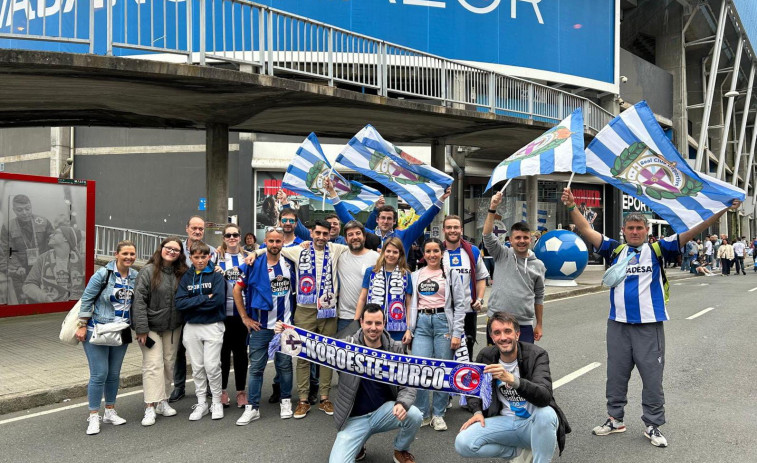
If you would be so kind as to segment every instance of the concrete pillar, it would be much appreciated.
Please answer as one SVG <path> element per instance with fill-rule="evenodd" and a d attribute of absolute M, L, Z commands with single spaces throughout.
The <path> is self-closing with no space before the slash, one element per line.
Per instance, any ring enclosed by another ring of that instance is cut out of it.
<path fill-rule="evenodd" d="M 236 174 L 238 177 L 237 183 L 239 192 L 237 193 L 238 199 L 235 200 L 236 211 L 238 215 L 239 225 L 244 233 L 250 232 L 254 233 L 253 217 L 256 203 L 254 198 L 255 192 L 255 187 L 251 165 L 253 154 L 253 148 L 255 139 L 255 135 L 251 133 L 239 133 L 239 152 L 237 170 Z"/>
<path fill-rule="evenodd" d="M 212 246 L 221 245 L 221 230 L 227 221 L 228 213 L 228 192 L 229 136 L 228 125 L 208 123 L 206 127 L 206 177 L 207 209 L 206 220 L 216 226 L 206 226 L 205 240 Z"/>
<path fill-rule="evenodd" d="M 536 176 L 526 176 L 526 196 L 527 218 L 527 224 L 531 230 L 536 231 L 538 227 L 538 180 Z"/>
<path fill-rule="evenodd" d="M 51 127 L 51 142 L 50 171 L 49 176 L 59 178 L 70 178 L 66 171 L 69 171 L 67 161 L 71 155 L 71 127 Z"/>
<path fill-rule="evenodd" d="M 451 147 L 452 157 L 456 164 L 460 168 L 461 172 L 453 171 L 453 176 L 455 179 L 455 183 L 453 186 L 453 194 L 450 199 L 450 212 L 461 217 L 464 222 L 465 218 L 465 209 L 464 205 L 466 184 L 465 179 L 465 168 L 466 152 L 458 150 L 456 146 Z"/>
<path fill-rule="evenodd" d="M 661 34 L 657 37 L 655 59 L 655 64 L 673 75 L 673 116 L 672 120 L 675 136 L 675 146 L 684 157 L 688 160 L 688 144 L 687 137 L 688 133 L 687 114 L 686 108 L 687 102 L 686 62 L 685 51 L 683 44 L 683 27 L 685 20 L 683 16 L 683 6 L 673 3 L 666 8 L 667 19 L 664 23 Z"/>
<path fill-rule="evenodd" d="M 446 159 L 446 147 L 444 139 L 437 138 L 432 140 L 431 147 L 431 166 L 445 173 Z M 431 224 L 430 228 L 431 236 L 443 239 L 442 228 L 443 219 L 446 214 L 444 206 L 440 212 Z M 453 190 L 456 188 L 453 184 Z"/>

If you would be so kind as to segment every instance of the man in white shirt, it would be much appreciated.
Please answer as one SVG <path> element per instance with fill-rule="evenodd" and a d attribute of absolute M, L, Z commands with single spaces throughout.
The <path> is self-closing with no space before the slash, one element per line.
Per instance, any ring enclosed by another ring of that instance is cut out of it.
<path fill-rule="evenodd" d="M 375 266 L 379 255 L 376 251 L 370 250 L 365 247 L 366 236 L 364 226 L 355 219 L 346 223 L 344 227 L 346 241 L 350 252 L 341 254 L 338 260 L 337 272 L 339 283 L 337 332 L 340 332 L 354 321 L 356 321 L 355 312 L 358 300 L 362 287 L 363 276 L 366 269 Z M 360 326 L 356 323 L 355 329 Z"/>
<path fill-rule="evenodd" d="M 714 250 L 712 240 L 708 237 L 707 237 L 704 242 L 705 265 L 712 265 L 713 253 Z"/>
<path fill-rule="evenodd" d="M 740 272 L 744 275 L 746 275 L 744 267 L 744 258 L 746 246 L 743 240 L 738 239 L 734 240 L 733 247 L 735 258 L 735 273 L 737 276 Z"/>

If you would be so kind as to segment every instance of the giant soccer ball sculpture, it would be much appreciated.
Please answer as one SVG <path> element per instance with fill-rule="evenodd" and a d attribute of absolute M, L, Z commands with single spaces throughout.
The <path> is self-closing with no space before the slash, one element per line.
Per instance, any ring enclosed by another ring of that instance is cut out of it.
<path fill-rule="evenodd" d="M 553 230 L 543 235 L 536 244 L 534 248 L 534 253 L 546 266 L 545 285 L 558 286 L 577 286 L 575 280 L 584 270 L 588 262 L 588 249 L 583 240 L 575 233 L 565 230 Z"/>

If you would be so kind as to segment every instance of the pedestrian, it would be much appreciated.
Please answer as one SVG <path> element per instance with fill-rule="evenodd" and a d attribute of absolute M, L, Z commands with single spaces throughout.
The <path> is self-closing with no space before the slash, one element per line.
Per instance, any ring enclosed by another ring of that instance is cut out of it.
<path fill-rule="evenodd" d="M 181 237 L 169 236 L 163 240 L 158 248 L 137 276 L 133 306 L 133 325 L 142 354 L 142 380 L 145 410 L 142 426 L 150 426 L 155 423 L 157 414 L 167 417 L 176 415 L 176 411 L 168 403 L 178 347 L 181 337 L 182 318 L 175 308 L 175 296 L 179 281 L 187 270 Z"/>
<path fill-rule="evenodd" d="M 549 359 L 545 350 L 531 343 L 519 342 L 519 325 L 516 316 L 505 312 L 495 312 L 487 324 L 487 331 L 494 342 L 493 346 L 486 347 L 479 352 L 476 362 L 488 365 L 483 372 L 492 374 L 491 404 L 484 410 L 480 397 L 467 398 L 474 415 L 463 424 L 455 440 L 455 449 L 461 456 L 469 458 L 500 458 L 511 459 L 519 455 L 523 448 L 532 449 L 534 463 L 550 462 L 557 444 L 561 454 L 565 445 L 565 434 L 571 431 L 565 415 L 557 405 L 553 396 Z"/>
<path fill-rule="evenodd" d="M 256 237 L 253 233 L 247 232 L 244 237 L 244 243 L 243 250 L 247 252 L 253 252 L 259 248 Z"/>
<path fill-rule="evenodd" d="M 710 237 L 713 242 L 714 269 L 716 269 L 720 268 L 720 259 L 717 257 L 719 248 L 722 243 L 722 239 L 718 237 L 719 236 L 714 234 Z"/>
<path fill-rule="evenodd" d="M 338 432 L 331 451 L 329 463 L 351 463 L 365 459 L 366 454 L 365 443 L 374 434 L 400 429 L 394 440 L 393 462 L 398 463 L 412 463 L 416 460 L 409 450 L 421 425 L 422 413 L 413 405 L 417 391 L 412 388 L 381 383 L 349 374 L 339 373 L 338 393 L 335 402 L 334 418 Z M 368 303 L 360 315 L 361 328 L 354 335 L 344 338 L 347 342 L 396 354 L 403 354 L 405 345 L 392 339 L 384 329 L 385 319 L 382 307 L 376 304 Z"/>
<path fill-rule="evenodd" d="M 363 277 L 362 288 L 355 313 L 358 318 L 367 303 L 373 303 L 381 306 L 387 320 L 385 328 L 394 341 L 400 341 L 406 345 L 410 344 L 412 336 L 407 324 L 407 314 L 413 290 L 413 284 L 411 274 L 407 265 L 403 245 L 398 237 L 390 237 L 385 241 L 374 267 L 366 270 Z"/>
<path fill-rule="evenodd" d="M 712 266 L 712 264 L 714 249 L 713 243 L 711 237 L 706 237 L 704 243 L 704 255 L 705 257 L 702 263 L 703 265 L 708 266 L 706 265 Z"/>
<path fill-rule="evenodd" d="M 244 412 L 236 422 L 237 425 L 245 425 L 260 418 L 259 408 L 262 390 L 263 376 L 268 359 L 268 346 L 274 336 L 274 329 L 277 322 L 292 324 L 292 311 L 295 305 L 293 286 L 296 280 L 294 262 L 280 256 L 284 241 L 283 231 L 277 227 L 267 227 L 265 236 L 266 256 L 256 259 L 252 265 L 244 264 L 241 269 L 242 275 L 232 291 L 237 310 L 249 335 L 249 353 L 248 394 Z M 279 382 L 280 419 L 287 419 L 293 416 L 291 401 L 293 374 L 291 357 L 280 352 L 275 352 L 274 365 Z"/>
<path fill-rule="evenodd" d="M 490 318 L 494 312 L 505 310 L 515 315 L 520 325 L 520 342 L 532 342 L 539 341 L 543 334 L 543 312 L 544 284 L 546 269 L 543 263 L 530 251 L 531 241 L 531 233 L 527 225 L 521 222 L 513 224 L 510 231 L 511 247 L 503 246 L 493 233 L 494 215 L 503 197 L 500 191 L 491 197 L 488 214 L 483 226 L 483 238 L 487 249 L 495 261 L 495 271 L 494 278 L 498 283 L 492 287 L 488 304 L 487 314 Z M 487 344 L 491 346 L 491 339 L 487 338 Z"/>
<path fill-rule="evenodd" d="M 740 273 L 746 275 L 744 267 L 744 261 L 746 245 L 743 239 L 736 238 L 732 246 L 734 255 L 735 270 L 736 276 Z"/>
<path fill-rule="evenodd" d="M 458 275 L 463 284 L 465 307 L 465 334 L 469 357 L 473 357 L 473 347 L 476 341 L 478 319 L 478 313 L 483 307 L 486 282 L 490 275 L 484 263 L 480 249 L 462 237 L 463 224 L 461 217 L 454 215 L 449 215 L 444 218 L 442 227 L 444 235 L 444 250 L 443 266 L 449 273 Z"/>
<path fill-rule="evenodd" d="M 456 350 L 460 348 L 462 339 L 465 335 L 464 326 L 466 307 L 470 301 L 465 295 L 465 288 L 457 273 L 443 266 L 444 245 L 439 239 L 430 238 L 424 242 L 422 249 L 424 262 L 428 264 L 412 273 L 412 281 L 414 285 L 408 322 L 413 335 L 412 342 L 413 355 L 427 358 L 446 360 L 452 359 Z M 416 395 L 415 405 L 423 414 L 422 426 L 429 425 L 436 431 L 444 431 L 448 429 L 444 419 L 449 399 L 448 393 L 419 390 Z M 429 395 L 433 395 L 433 400 L 429 401 Z"/>
<path fill-rule="evenodd" d="M 226 284 L 221 273 L 215 272 L 209 263 L 210 259 L 211 247 L 201 241 L 194 241 L 189 249 L 192 265 L 181 279 L 175 298 L 176 309 L 183 314 L 185 322 L 182 341 L 190 358 L 198 403 L 192 406 L 193 411 L 189 417 L 189 421 L 198 421 L 210 411 L 212 420 L 223 419 L 224 411 L 221 402 L 222 389 L 221 374 L 221 356 L 225 327 L 223 322 L 226 316 Z M 212 396 L 211 407 L 207 403 L 207 395 L 208 385 Z"/>
<path fill-rule="evenodd" d="M 366 236 L 364 227 L 360 222 L 353 220 L 346 223 L 344 227 L 349 252 L 343 254 L 339 257 L 338 268 L 338 278 L 340 282 L 340 289 L 338 301 L 338 320 L 337 329 L 338 333 L 354 322 L 359 326 L 355 312 L 362 289 L 362 281 L 366 270 L 375 266 L 379 256 L 378 252 L 365 248 L 365 242 Z"/>
<path fill-rule="evenodd" d="M 223 276 L 226 283 L 226 317 L 223 322 L 225 328 L 221 353 L 222 389 L 221 402 L 225 408 L 230 406 L 230 398 L 227 391 L 231 366 L 231 359 L 233 354 L 236 393 L 235 402 L 238 408 L 243 408 L 247 403 L 247 395 L 245 391 L 248 364 L 247 341 L 248 331 L 235 307 L 233 295 L 233 289 L 241 275 L 240 266 L 244 264 L 245 252 L 240 246 L 240 228 L 236 224 L 230 223 L 225 226 L 223 232 L 223 240 L 219 254 L 218 266 L 223 270 Z"/>
<path fill-rule="evenodd" d="M 697 256 L 698 252 L 698 247 L 696 241 L 692 238 L 685 243 L 684 253 L 682 257 L 682 262 L 681 271 L 689 272 L 690 268 L 690 262 Z"/>
<path fill-rule="evenodd" d="M 186 350 L 183 342 L 180 339 L 178 350 L 176 354 L 176 360 L 174 368 L 174 389 L 169 398 L 169 402 L 173 403 L 185 397 L 186 367 L 187 363 L 186 358 Z M 183 243 L 183 248 L 186 254 L 185 259 L 185 263 L 187 268 L 191 267 L 192 263 L 189 253 L 189 249 L 193 243 L 204 239 L 206 222 L 201 216 L 191 216 L 187 222 L 186 230 L 187 238 Z M 211 248 L 209 264 L 213 267 L 218 261 L 218 254 L 215 248 Z"/>
<path fill-rule="evenodd" d="M 137 271 L 131 268 L 136 258 L 136 247 L 132 241 L 121 241 L 116 245 L 115 260 L 111 261 L 94 274 L 87 285 L 82 296 L 76 338 L 82 342 L 89 366 L 90 374 L 87 390 L 89 412 L 87 434 L 91 435 L 100 433 L 100 417 L 99 412 L 101 400 L 105 397 L 105 409 L 102 422 L 120 426 L 127 422 L 116 413 L 115 406 L 122 364 L 128 345 L 131 341 L 131 329 L 127 328 L 122 335 L 122 344 L 118 346 L 95 345 L 89 342 L 96 324 L 123 322 L 131 323 L 131 310 Z"/>
<path fill-rule="evenodd" d="M 733 247 L 728 240 L 724 238 L 719 248 L 718 253 L 718 257 L 721 263 L 722 269 L 722 276 L 730 276 L 730 271 L 735 255 Z"/>
<path fill-rule="evenodd" d="M 602 436 L 626 431 L 626 427 L 623 421 L 629 380 L 635 365 L 643 382 L 642 401 L 644 434 L 654 446 L 665 447 L 669 444 L 659 429 L 665 423 L 664 394 L 662 381 L 665 362 L 665 339 L 663 323 L 669 319 L 667 311 L 668 286 L 662 262 L 673 259 L 680 251 L 682 242 L 687 242 L 718 220 L 729 208 L 724 209 L 683 233 L 666 237 L 651 245 L 647 243 L 649 225 L 645 214 L 632 213 L 625 216 L 622 231 L 626 241 L 624 245 L 593 230 L 583 216 L 576 209 L 575 199 L 570 189 L 565 187 L 561 200 L 567 207 L 580 235 L 598 253 L 614 266 L 620 262 L 619 281 L 612 282 L 610 292 L 610 307 L 606 335 L 607 363 L 606 396 L 608 417 L 605 422 L 592 430 L 593 435 Z M 738 208 L 741 201 L 734 200 L 731 207 Z M 611 267 L 605 276 L 610 277 L 616 268 Z"/>

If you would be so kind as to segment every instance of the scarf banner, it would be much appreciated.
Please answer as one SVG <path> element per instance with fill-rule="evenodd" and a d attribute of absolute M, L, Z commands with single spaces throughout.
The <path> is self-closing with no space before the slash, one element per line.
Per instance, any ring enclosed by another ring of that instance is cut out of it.
<path fill-rule="evenodd" d="M 280 335 L 276 335 L 269 345 L 269 357 L 278 352 L 363 378 L 388 384 L 432 391 L 480 397 L 487 409 L 491 400 L 491 375 L 482 373 L 486 365 L 452 360 L 433 359 L 395 353 L 371 348 L 324 336 L 293 326 L 284 324 L 284 330 Z"/>
<path fill-rule="evenodd" d="M 298 280 L 297 303 L 302 305 L 311 304 L 315 304 L 317 308 L 317 319 L 336 317 L 336 297 L 333 290 L 332 264 L 330 256 L 330 245 L 327 243 L 324 249 L 320 284 L 316 285 L 316 259 L 315 250 L 312 242 L 308 249 L 301 251 L 298 267 Z"/>
<path fill-rule="evenodd" d="M 370 277 L 369 290 L 367 298 L 368 303 L 374 303 L 379 305 L 384 309 L 387 331 L 403 331 L 407 330 L 405 298 L 408 281 L 408 274 L 401 271 L 398 267 L 390 273 L 389 281 L 386 280 L 386 272 L 382 270 L 378 272 L 372 272 Z"/>

